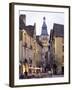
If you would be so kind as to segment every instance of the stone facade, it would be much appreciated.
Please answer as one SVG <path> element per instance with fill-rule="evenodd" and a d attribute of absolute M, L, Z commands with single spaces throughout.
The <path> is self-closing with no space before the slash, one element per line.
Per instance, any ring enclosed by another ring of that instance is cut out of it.
<path fill-rule="evenodd" d="M 54 62 L 56 64 L 58 68 L 58 72 L 60 72 L 62 68 L 63 66 L 64 68 L 64 26 L 59 24 L 54 24 L 53 30 L 51 30 L 50 35 L 50 47 L 51 53 L 50 51 L 51 55 L 51 59 L 54 65 Z"/>

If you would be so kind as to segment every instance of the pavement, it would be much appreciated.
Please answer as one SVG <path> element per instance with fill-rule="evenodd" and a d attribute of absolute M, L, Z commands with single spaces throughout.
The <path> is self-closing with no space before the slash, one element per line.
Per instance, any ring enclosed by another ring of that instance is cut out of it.
<path fill-rule="evenodd" d="M 28 75 L 28 77 L 26 79 L 35 78 L 54 78 L 59 77 L 63 77 L 65 75 L 55 75 L 47 73 L 40 73 L 36 74 Z M 25 78 L 24 76 L 21 76 L 21 79 L 25 79 Z"/>
<path fill-rule="evenodd" d="M 40 73 L 42 74 L 37 74 L 33 75 L 33 77 L 31 75 L 31 78 L 50 78 L 51 76 L 51 78 L 54 77 L 63 77 L 65 75 L 54 75 L 46 73 Z"/>

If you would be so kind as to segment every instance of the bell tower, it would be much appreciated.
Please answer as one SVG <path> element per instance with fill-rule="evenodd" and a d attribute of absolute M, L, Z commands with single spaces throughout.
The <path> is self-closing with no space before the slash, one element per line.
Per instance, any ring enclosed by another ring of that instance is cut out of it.
<path fill-rule="evenodd" d="M 42 43 L 43 47 L 45 47 L 48 52 L 48 35 L 46 22 L 46 18 L 44 16 L 43 18 L 43 23 L 42 27 L 41 36 L 40 35 L 41 38 L 40 39 Z"/>
<path fill-rule="evenodd" d="M 46 20 L 45 16 L 44 18 L 43 16 L 43 22 L 41 30 L 41 33 L 40 40 L 43 46 L 42 53 L 42 59 L 43 61 L 48 60 L 48 44 L 49 40 L 48 42 L 49 38 L 48 40 L 49 37 L 47 29 Z"/>
<path fill-rule="evenodd" d="M 48 35 L 46 22 L 46 18 L 44 16 L 43 18 L 43 22 L 41 35 L 46 36 Z"/>

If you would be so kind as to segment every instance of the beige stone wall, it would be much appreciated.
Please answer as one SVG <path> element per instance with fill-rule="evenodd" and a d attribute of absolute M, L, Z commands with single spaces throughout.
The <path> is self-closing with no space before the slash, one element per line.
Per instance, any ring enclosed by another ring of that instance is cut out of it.
<path fill-rule="evenodd" d="M 23 52 L 22 43 L 22 39 L 19 43 L 19 60 L 22 61 L 23 59 Z"/>
<path fill-rule="evenodd" d="M 32 37 L 29 36 L 25 30 L 21 31 L 22 33 L 22 40 L 19 41 L 20 45 L 19 43 L 20 53 L 20 58 L 23 58 L 24 61 L 25 57 L 28 61 L 30 57 L 32 59 L 33 59 L 32 50 L 31 51 L 30 46 L 32 43 Z M 26 42 L 27 46 L 25 48 L 24 46 Z"/>
<path fill-rule="evenodd" d="M 55 45 L 54 43 L 55 47 L 55 56 L 56 60 L 58 60 L 62 65 L 63 61 L 63 57 L 64 55 L 63 48 L 63 41 L 62 43 L 63 38 L 61 37 L 55 37 Z"/>
<path fill-rule="evenodd" d="M 20 48 L 20 61 L 21 59 L 24 60 L 26 58 L 28 61 L 30 57 L 32 60 L 33 67 L 34 66 L 36 66 L 36 61 L 42 60 L 41 59 L 41 52 L 42 48 L 33 37 L 29 36 L 29 35 L 24 29 L 21 34 L 22 34 L 22 40 L 20 40 L 20 46 L 19 44 Z M 26 42 L 27 46 L 27 47 L 24 46 Z M 32 45 L 32 49 L 30 48 Z"/>
<path fill-rule="evenodd" d="M 36 66 L 36 62 L 40 61 L 41 59 L 41 55 L 42 51 L 41 53 L 42 47 L 37 43 L 36 39 L 33 43 L 33 58 L 34 62 L 33 60 L 33 65 Z"/>

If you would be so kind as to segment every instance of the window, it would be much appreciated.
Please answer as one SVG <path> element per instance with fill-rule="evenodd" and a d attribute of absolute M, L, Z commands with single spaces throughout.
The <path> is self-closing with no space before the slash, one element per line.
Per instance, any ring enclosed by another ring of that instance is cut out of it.
<path fill-rule="evenodd" d="M 22 34 L 23 34 L 20 30 L 19 35 L 19 40 L 22 40 L 22 36 L 23 38 Z"/>
<path fill-rule="evenodd" d="M 53 53 L 55 53 L 55 46 L 53 49 Z"/>
<path fill-rule="evenodd" d="M 62 50 L 64 53 L 64 46 L 62 46 Z"/>
<path fill-rule="evenodd" d="M 50 44 L 48 47 L 49 51 L 50 49 Z"/>

